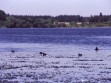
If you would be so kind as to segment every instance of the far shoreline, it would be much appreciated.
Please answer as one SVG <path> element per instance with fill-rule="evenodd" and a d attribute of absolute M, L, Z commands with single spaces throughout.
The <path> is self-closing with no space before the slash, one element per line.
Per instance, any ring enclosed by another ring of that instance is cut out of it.
<path fill-rule="evenodd" d="M 2 10 L 0 10 L 0 28 L 16 28 L 14 27 L 19 28 L 89 28 L 104 27 L 111 27 L 111 15 L 103 15 L 100 11 L 100 14 L 87 17 L 82 16 L 78 15 L 64 15 L 52 16 L 48 15 L 50 16 L 45 15 L 37 16 L 31 15 L 33 16 L 27 15 L 13 15 L 7 14 Z"/>
<path fill-rule="evenodd" d="M 87 29 L 96 28 L 94 29 L 99 28 L 111 28 L 111 26 L 104 26 L 102 27 L 50 27 L 48 28 L 44 27 L 40 28 L 36 27 L 24 27 L 26 28 L 20 27 L 18 28 L 14 27 L 16 28 L 10 27 L 11 28 L 5 27 L 1 27 L 0 29 L 84 29 L 89 28 Z"/>

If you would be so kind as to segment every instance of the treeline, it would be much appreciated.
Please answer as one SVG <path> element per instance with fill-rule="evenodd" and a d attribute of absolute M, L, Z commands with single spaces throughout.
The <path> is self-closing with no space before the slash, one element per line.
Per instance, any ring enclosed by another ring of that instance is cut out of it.
<path fill-rule="evenodd" d="M 86 24 L 89 23 L 88 25 L 94 24 L 97 23 L 109 23 L 110 26 L 111 22 L 111 15 L 102 15 L 102 13 L 100 13 L 100 15 L 93 16 L 89 17 L 83 17 L 79 15 L 64 15 L 54 16 L 56 17 L 52 16 L 36 16 L 20 15 L 10 15 L 5 13 L 4 11 L 0 10 L 0 27 L 15 28 L 28 28 L 32 27 L 37 28 L 47 28 L 62 27 L 76 27 L 79 25 L 76 23 L 80 22 L 82 24 L 79 26 L 83 27 L 82 26 L 84 27 L 86 22 Z"/>

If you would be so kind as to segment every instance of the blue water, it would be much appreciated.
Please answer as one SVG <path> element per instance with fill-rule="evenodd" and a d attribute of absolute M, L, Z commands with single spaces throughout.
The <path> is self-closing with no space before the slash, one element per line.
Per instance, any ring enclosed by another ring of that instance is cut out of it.
<path fill-rule="evenodd" d="M 34 28 L 28 29 L 29 28 L 21 29 L 22 28 L 16 29 L 9 29 L 5 28 L 7 29 L 0 29 L 0 57 L 1 55 L 0 61 L 0 65 L 1 69 L 0 73 L 1 79 L 0 81 L 5 79 L 5 81 L 10 80 L 15 80 L 23 82 L 27 81 L 34 81 L 35 83 L 35 78 L 38 77 L 37 80 L 40 81 L 44 80 L 47 81 L 52 81 L 52 83 L 57 80 L 59 83 L 59 81 L 68 82 L 65 80 L 76 81 L 81 81 L 76 83 L 85 83 L 84 79 L 85 80 L 88 81 L 92 81 L 95 83 L 110 83 L 111 71 L 111 67 L 110 63 L 111 59 L 111 28 L 54 28 L 50 28 L 44 29 L 46 28 L 32 29 Z M 45 52 L 47 55 L 44 57 L 40 56 L 39 52 Z M 101 50 L 98 51 L 94 51 L 95 47 L 97 47 Z M 81 52 L 82 56 L 83 57 L 78 57 L 79 52 L 80 54 Z M 11 53 L 11 50 L 15 50 L 15 53 Z M 40 80 L 38 75 L 43 76 Z M 58 67 L 56 68 L 52 68 L 53 66 Z M 12 79 L 9 79 L 11 75 Z M 60 67 L 63 66 L 64 68 Z M 51 78 L 47 78 L 50 77 L 51 75 Z M 56 58 L 59 57 L 61 58 Z"/>
<path fill-rule="evenodd" d="M 53 48 L 55 50 L 59 49 L 63 49 L 68 50 L 68 48 L 75 49 L 77 46 L 77 49 L 81 48 L 84 49 L 88 49 L 92 47 L 93 50 L 96 46 L 101 47 L 101 49 L 109 49 L 110 51 L 111 41 L 111 28 L 41 28 L 37 29 L 33 28 L 29 29 L 28 28 L 22 29 L 23 28 L 13 29 L 9 29 L 5 28 L 7 29 L 0 29 L 0 51 L 11 51 L 9 50 L 13 49 L 17 51 L 31 51 L 42 50 L 50 49 L 50 52 Z"/>

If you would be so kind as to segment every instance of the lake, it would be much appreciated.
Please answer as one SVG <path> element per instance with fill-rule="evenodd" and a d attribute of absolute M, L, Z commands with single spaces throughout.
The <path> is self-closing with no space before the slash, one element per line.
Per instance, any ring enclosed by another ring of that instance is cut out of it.
<path fill-rule="evenodd" d="M 109 64 L 111 61 L 111 28 L 29 28 L 23 28 L 25 29 L 20 28 L 16 29 L 14 28 L 9 29 L 5 28 L 7 29 L 0 29 L 0 53 L 1 51 L 0 58 L 0 78 L 1 82 L 16 82 L 21 83 L 28 82 L 37 83 L 35 82 L 42 83 L 81 83 L 79 82 L 85 83 L 83 82 L 92 83 L 110 83 L 111 81 L 111 65 Z M 47 54 L 46 56 L 42 56 L 38 53 L 43 52 Z M 94 50 L 97 46 L 100 50 L 96 51 Z M 11 49 L 15 51 L 15 53 L 11 53 Z M 78 54 L 82 54 L 81 58 L 80 56 L 79 58 Z"/>

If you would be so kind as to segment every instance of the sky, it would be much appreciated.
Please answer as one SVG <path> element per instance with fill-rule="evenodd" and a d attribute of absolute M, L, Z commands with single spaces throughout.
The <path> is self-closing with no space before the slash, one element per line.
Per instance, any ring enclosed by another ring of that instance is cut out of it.
<path fill-rule="evenodd" d="M 95 15 L 99 15 L 100 11 L 101 12 L 105 15 L 111 15 L 111 0 L 0 0 L 0 10 L 2 10 L 6 12 L 7 13 L 17 15 L 50 15 L 54 16 L 61 15 L 77 15 L 86 16 Z"/>

